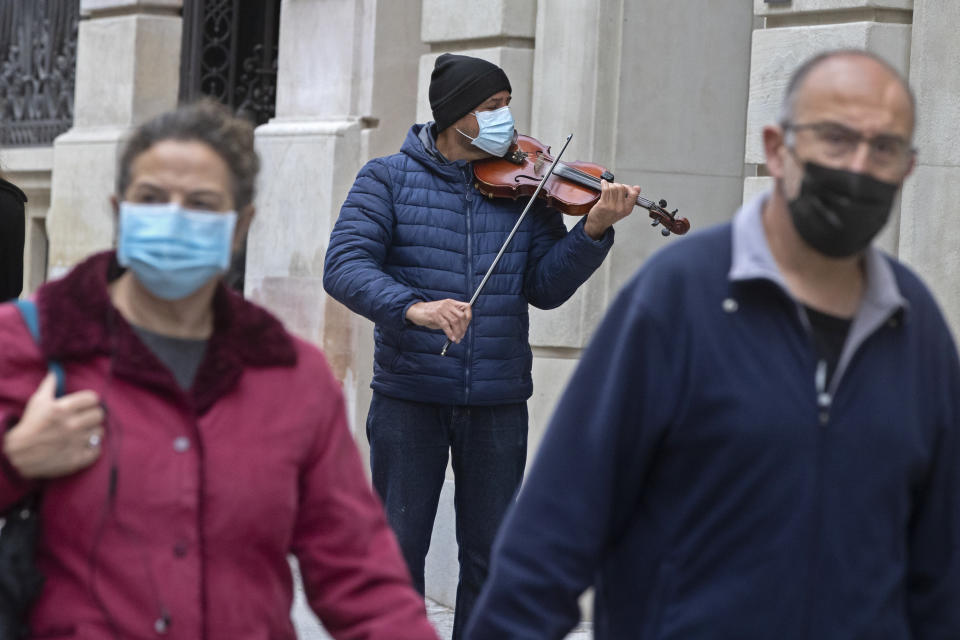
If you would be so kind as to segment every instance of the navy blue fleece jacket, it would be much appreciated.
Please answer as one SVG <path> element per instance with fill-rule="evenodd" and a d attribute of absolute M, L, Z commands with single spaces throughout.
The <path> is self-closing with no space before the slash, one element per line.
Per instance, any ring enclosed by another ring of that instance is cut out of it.
<path fill-rule="evenodd" d="M 596 586 L 595 639 L 955 640 L 960 637 L 960 446 L 960 368 L 951 335 L 926 287 L 902 265 L 872 249 L 866 267 L 874 288 L 866 293 L 836 375 L 828 388 L 817 375 L 819 365 L 803 313 L 771 266 L 767 246 L 742 247 L 742 265 L 732 264 L 732 225 L 725 225 L 688 237 L 654 256 L 619 295 L 581 361 L 555 413 L 536 460 L 495 545 L 491 574 L 468 631 L 469 640 L 562 638 L 578 619 L 577 597 L 590 585 Z M 759 224 L 758 201 L 739 214 L 736 225 Z"/>

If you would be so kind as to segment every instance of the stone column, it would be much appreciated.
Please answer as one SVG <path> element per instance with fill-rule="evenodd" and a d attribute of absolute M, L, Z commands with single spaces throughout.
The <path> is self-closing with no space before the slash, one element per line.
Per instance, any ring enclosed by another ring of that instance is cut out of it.
<path fill-rule="evenodd" d="M 81 0 L 81 21 L 79 26 L 74 116 L 73 127 L 55 140 L 50 210 L 46 221 L 49 240 L 49 277 L 56 277 L 91 253 L 112 246 L 114 238 L 114 217 L 107 199 L 114 191 L 116 165 L 124 137 L 131 127 L 176 106 L 179 81 L 181 19 L 178 14 L 183 0 Z"/>
<path fill-rule="evenodd" d="M 252 299 L 272 309 L 292 331 L 323 348 L 338 377 L 342 380 L 354 433 L 362 436 L 370 396 L 369 383 L 372 376 L 373 325 L 325 295 L 322 285 L 322 269 L 329 236 L 356 173 L 370 156 L 396 152 L 415 116 L 417 64 L 424 47 L 419 40 L 420 4 L 418 0 L 284 0 L 281 6 L 276 117 L 256 130 L 256 142 L 262 165 L 256 214 L 247 243 L 246 294 Z M 365 451 L 366 438 L 357 437 L 358 445 Z"/>
<path fill-rule="evenodd" d="M 960 330 L 960 222 L 957 204 L 960 200 L 960 128 L 956 125 L 960 117 L 960 78 L 956 73 L 960 60 L 960 42 L 957 38 L 957 26 L 960 22 L 960 4 L 928 0 L 915 0 L 910 63 L 910 80 L 918 101 L 918 114 L 915 144 L 918 149 L 917 164 L 912 176 L 907 179 L 902 195 L 899 248 L 901 257 L 917 269 L 936 296 L 957 338 Z"/>
<path fill-rule="evenodd" d="M 906 75 L 909 67 L 913 0 L 796 0 L 784 5 L 772 5 L 763 0 L 754 0 L 755 12 L 761 24 L 753 33 L 749 104 L 747 122 L 745 160 L 749 171 L 744 184 L 744 199 L 768 188 L 772 179 L 767 177 L 762 139 L 762 126 L 777 122 L 782 98 L 790 75 L 805 60 L 822 50 L 848 47 L 866 49 L 882 57 Z M 899 229 L 899 207 L 895 207 L 891 220 L 878 241 L 882 247 L 893 254 L 897 253 Z"/>

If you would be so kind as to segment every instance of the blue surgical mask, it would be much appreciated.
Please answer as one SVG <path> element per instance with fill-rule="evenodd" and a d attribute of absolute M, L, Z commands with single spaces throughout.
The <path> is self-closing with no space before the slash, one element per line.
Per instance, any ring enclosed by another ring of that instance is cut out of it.
<path fill-rule="evenodd" d="M 237 217 L 235 212 L 222 213 L 187 210 L 173 203 L 163 204 L 142 204 L 122 202 L 120 208 L 117 258 L 120 265 L 131 269 L 138 281 L 154 295 L 165 300 L 175 300 L 187 297 L 213 278 L 225 272 L 230 265 L 233 238 Z"/>
<path fill-rule="evenodd" d="M 461 134 L 470 139 L 474 146 L 496 157 L 500 157 L 506 154 L 513 142 L 514 137 L 515 123 L 509 106 L 505 106 L 491 111 L 479 111 L 474 113 L 479 125 L 479 132 L 476 138 L 472 138 L 458 129 Z"/>

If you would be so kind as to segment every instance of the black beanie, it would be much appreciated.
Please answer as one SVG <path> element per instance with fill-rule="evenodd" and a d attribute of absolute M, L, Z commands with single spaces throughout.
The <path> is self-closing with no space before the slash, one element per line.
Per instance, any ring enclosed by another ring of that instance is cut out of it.
<path fill-rule="evenodd" d="M 431 77 L 429 92 L 429 99 L 438 134 L 497 92 L 504 90 L 512 92 L 508 78 L 501 68 L 485 60 L 473 57 L 444 53 L 437 58 Z"/>

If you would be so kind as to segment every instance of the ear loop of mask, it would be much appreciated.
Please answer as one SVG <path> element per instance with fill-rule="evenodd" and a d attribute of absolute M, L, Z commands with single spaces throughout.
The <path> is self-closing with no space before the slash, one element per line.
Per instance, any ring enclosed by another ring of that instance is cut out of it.
<path fill-rule="evenodd" d="M 458 128 L 455 128 L 455 130 L 470 141 L 473 142 L 477 139 L 468 135 Z M 475 119 L 477 119 L 478 129 L 479 133 L 479 120 L 476 115 L 477 112 L 472 112 L 471 115 L 474 115 Z"/>

